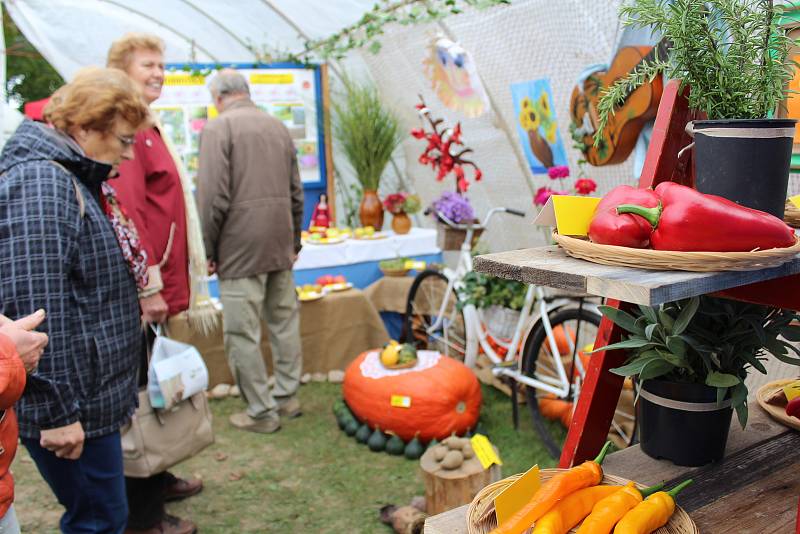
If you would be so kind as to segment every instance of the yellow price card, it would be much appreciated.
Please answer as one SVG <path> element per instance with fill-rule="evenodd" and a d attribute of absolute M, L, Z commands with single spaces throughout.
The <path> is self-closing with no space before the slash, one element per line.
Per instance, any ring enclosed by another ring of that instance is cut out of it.
<path fill-rule="evenodd" d="M 410 260 L 406 260 L 404 264 L 404 268 L 410 270 L 415 270 L 420 271 L 425 270 L 426 266 L 426 262 L 424 261 Z"/>
<path fill-rule="evenodd" d="M 783 387 L 784 392 L 788 401 L 790 401 L 795 398 L 800 397 L 800 379 L 790 383 Z"/>
<path fill-rule="evenodd" d="M 561 195 L 552 195 L 534 220 L 534 224 L 542 226 L 555 226 L 560 234 L 571 236 L 585 236 L 588 232 L 588 227 L 595 210 L 601 199 L 596 197 L 592 197 Z"/>
<path fill-rule="evenodd" d="M 794 196 L 788 198 L 790 199 L 788 199 L 796 208 L 800 209 L 800 195 L 796 195 Z"/>
<path fill-rule="evenodd" d="M 411 397 L 409 396 L 396 395 L 392 395 L 390 400 L 390 404 L 392 407 L 407 408 L 411 408 Z"/>
<path fill-rule="evenodd" d="M 539 489 L 541 484 L 539 469 L 538 465 L 535 465 L 513 483 L 503 490 L 494 500 L 498 525 L 501 525 L 509 519 L 526 504 Z"/>
<path fill-rule="evenodd" d="M 493 464 L 502 465 L 502 462 L 495 451 L 487 437 L 482 434 L 475 434 L 470 441 L 473 449 L 476 455 L 484 469 L 488 468 Z"/>

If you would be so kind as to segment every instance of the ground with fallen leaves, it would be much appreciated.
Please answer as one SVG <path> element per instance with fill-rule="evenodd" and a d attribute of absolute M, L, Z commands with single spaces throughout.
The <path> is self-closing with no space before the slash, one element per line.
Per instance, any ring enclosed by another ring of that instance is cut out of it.
<path fill-rule="evenodd" d="M 227 421 L 229 415 L 244 408 L 243 400 L 234 398 L 212 401 L 216 442 L 194 458 L 176 467 L 173 472 L 181 476 L 198 476 L 205 481 L 205 489 L 201 494 L 182 502 L 169 504 L 168 512 L 193 519 L 204 533 L 257 533 L 316 532 L 328 534 L 389 534 L 392 530 L 379 522 L 378 511 L 385 503 L 408 504 L 414 495 L 424 495 L 424 490 L 417 463 L 383 453 L 373 453 L 338 429 L 331 408 L 341 391 L 339 384 L 312 383 L 302 387 L 299 394 L 305 414 L 297 419 L 284 422 L 282 430 L 272 436 L 234 430 Z M 481 420 L 492 441 L 500 449 L 504 476 L 520 472 L 538 462 L 542 467 L 555 465 L 540 447 L 531 425 L 525 405 L 520 405 L 521 429 L 515 433 L 511 420 L 511 405 L 507 396 L 484 386 L 484 406 Z M 21 447 L 13 466 L 16 483 L 16 508 L 24 533 L 56 533 L 62 509 L 46 486 L 25 450 Z"/>

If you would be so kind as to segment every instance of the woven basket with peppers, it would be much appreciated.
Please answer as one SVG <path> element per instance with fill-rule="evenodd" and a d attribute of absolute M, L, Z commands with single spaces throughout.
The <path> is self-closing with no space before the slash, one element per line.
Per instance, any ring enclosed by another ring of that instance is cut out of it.
<path fill-rule="evenodd" d="M 697 533 L 696 527 L 683 510 L 677 509 L 674 497 L 692 481 L 688 480 L 667 491 L 662 491 L 663 483 L 646 489 L 638 487 L 635 483 L 604 475 L 601 465 L 610 444 L 608 442 L 597 458 L 567 470 L 543 470 L 541 486 L 520 509 L 498 525 L 492 500 L 518 477 L 513 477 L 484 488 L 473 501 L 468 512 L 470 533 L 509 534 L 522 534 L 532 527 L 532 534 L 564 534 L 571 531 L 580 534 L 608 533 L 613 530 L 616 534 L 646 534 L 654 532 L 669 524 L 670 532 Z"/>
<path fill-rule="evenodd" d="M 577 241 L 566 237 L 557 241 L 572 255 L 601 263 L 612 263 L 619 254 L 619 264 L 653 268 L 670 268 L 690 270 L 716 270 L 775 266 L 790 260 L 800 249 L 800 245 L 792 229 L 785 222 L 770 214 L 742 206 L 721 197 L 701 193 L 691 188 L 670 182 L 665 182 L 658 185 L 654 190 L 620 186 L 609 192 L 597 206 L 587 231 L 592 245 L 597 245 L 596 250 L 586 250 L 587 244 L 576 245 L 576 250 L 570 250 L 571 243 Z"/>

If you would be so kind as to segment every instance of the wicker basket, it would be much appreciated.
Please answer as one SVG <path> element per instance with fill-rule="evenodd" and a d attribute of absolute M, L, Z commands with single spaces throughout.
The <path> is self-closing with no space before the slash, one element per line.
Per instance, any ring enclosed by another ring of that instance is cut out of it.
<path fill-rule="evenodd" d="M 800 211 L 791 201 L 787 200 L 786 202 L 784 215 L 783 220 L 790 226 L 796 228 L 800 228 Z"/>
<path fill-rule="evenodd" d="M 665 251 L 596 244 L 586 240 L 560 235 L 554 231 L 553 238 L 570 256 L 600 264 L 656 270 L 675 270 L 701 272 L 726 271 L 747 271 L 779 266 L 795 258 L 796 254 L 800 252 L 800 242 L 797 238 L 793 246 L 779 249 L 759 250 L 748 252 L 695 252 Z"/>
<path fill-rule="evenodd" d="M 442 223 L 438 223 L 437 242 L 437 246 L 442 250 L 460 250 L 466 238 L 466 230 L 461 230 L 452 228 Z M 476 225 L 473 229 L 473 236 L 471 245 L 474 247 L 481 236 L 484 229 L 479 225 L 479 221 L 477 219 L 472 223 Z"/>
<path fill-rule="evenodd" d="M 469 506 L 467 517 L 468 534 L 487 534 L 497 526 L 494 508 L 494 498 L 503 490 L 522 475 L 514 475 L 484 487 L 475 497 Z M 675 511 L 667 524 L 652 533 L 656 534 L 699 534 L 699 530 L 688 514 L 677 505 Z M 603 484 L 625 485 L 629 480 L 616 476 L 606 474 L 602 480 Z M 544 469 L 539 472 L 543 482 L 566 469 Z M 573 533 L 577 531 L 577 527 L 568 532 Z M 644 485 L 636 484 L 643 489 Z"/>

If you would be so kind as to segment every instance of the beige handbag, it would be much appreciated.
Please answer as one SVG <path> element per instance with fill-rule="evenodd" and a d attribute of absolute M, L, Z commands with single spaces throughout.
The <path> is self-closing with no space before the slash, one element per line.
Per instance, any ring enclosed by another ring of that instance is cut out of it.
<path fill-rule="evenodd" d="M 147 389 L 139 390 L 139 406 L 130 422 L 121 428 L 124 473 L 127 477 L 144 478 L 163 472 L 184 460 L 195 455 L 214 442 L 212 426 L 212 415 L 204 392 L 200 392 L 179 403 L 171 410 L 156 410 L 151 407 Z"/>

